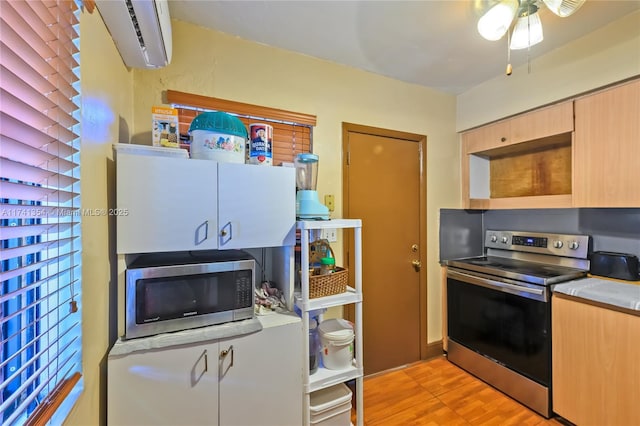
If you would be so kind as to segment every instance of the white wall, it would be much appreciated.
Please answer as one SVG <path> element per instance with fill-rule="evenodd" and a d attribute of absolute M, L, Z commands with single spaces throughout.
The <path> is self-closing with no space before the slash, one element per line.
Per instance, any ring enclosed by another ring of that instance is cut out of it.
<path fill-rule="evenodd" d="M 464 130 L 560 100 L 640 74 L 640 10 L 618 20 L 586 36 L 549 53 L 531 62 L 531 73 L 528 73 L 527 64 L 514 69 L 511 76 L 502 75 L 479 85 L 458 96 L 456 127 L 458 131 Z"/>

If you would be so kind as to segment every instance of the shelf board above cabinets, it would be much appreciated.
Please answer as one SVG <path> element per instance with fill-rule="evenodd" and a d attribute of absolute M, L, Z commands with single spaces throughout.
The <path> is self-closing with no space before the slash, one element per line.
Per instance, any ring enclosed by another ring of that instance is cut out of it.
<path fill-rule="evenodd" d="M 572 195 L 572 168 L 571 133 L 555 137 L 553 141 L 529 142 L 503 148 L 499 148 L 469 155 L 470 191 L 470 199 L 496 199 L 520 197 L 533 197 L 555 195 Z"/>

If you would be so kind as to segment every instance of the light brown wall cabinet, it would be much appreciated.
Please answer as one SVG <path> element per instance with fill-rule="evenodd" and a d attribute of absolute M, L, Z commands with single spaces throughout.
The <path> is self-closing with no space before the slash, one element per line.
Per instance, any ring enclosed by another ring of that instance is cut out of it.
<path fill-rule="evenodd" d="M 602 91 L 520 115 L 462 133 L 462 185 L 463 207 L 473 209 L 599 207 L 640 207 L 640 120 L 640 80 L 635 80 Z"/>
<path fill-rule="evenodd" d="M 635 80 L 629 83 L 587 96 L 575 100 L 574 190 L 573 198 L 575 207 L 640 207 L 640 80 Z"/>
<path fill-rule="evenodd" d="M 552 357 L 553 411 L 571 422 L 580 426 L 633 425 L 640 425 L 640 364 L 637 359 L 640 348 L 640 317 L 569 299 L 554 294 L 552 301 Z"/>
<path fill-rule="evenodd" d="M 571 150 L 573 127 L 573 101 L 568 101 L 475 129 L 462 134 L 462 190 L 465 208 L 480 209 L 504 208 L 571 207 Z"/>

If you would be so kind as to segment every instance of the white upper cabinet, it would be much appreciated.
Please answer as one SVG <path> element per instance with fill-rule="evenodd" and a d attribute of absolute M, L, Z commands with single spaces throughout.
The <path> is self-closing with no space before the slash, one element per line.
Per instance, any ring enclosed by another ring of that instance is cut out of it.
<path fill-rule="evenodd" d="M 296 224 L 295 211 L 295 168 L 275 167 L 227 163 L 218 163 L 218 203 L 219 249 L 239 249 L 251 247 L 269 247 L 289 245 L 295 245 L 295 228 Z"/>
<path fill-rule="evenodd" d="M 117 153 L 117 204 L 119 215 L 117 219 L 117 253 L 134 253 L 213 249 L 218 249 L 217 230 L 217 163 L 203 160 L 191 160 L 182 158 L 160 157 Z"/>
<path fill-rule="evenodd" d="M 141 253 L 194 250 L 272 247 L 295 244 L 295 172 L 293 168 L 221 163 L 205 160 L 140 155 L 120 152 L 117 156 L 117 253 Z"/>

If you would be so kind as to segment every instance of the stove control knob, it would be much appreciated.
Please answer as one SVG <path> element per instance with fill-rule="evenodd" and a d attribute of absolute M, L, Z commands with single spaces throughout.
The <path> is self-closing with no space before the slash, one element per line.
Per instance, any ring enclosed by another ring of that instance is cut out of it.
<path fill-rule="evenodd" d="M 554 247 L 559 249 L 563 247 L 563 242 L 558 240 L 559 241 L 555 241 L 553 245 Z"/>
<path fill-rule="evenodd" d="M 507 244 L 508 240 L 508 237 L 504 236 L 501 238 L 501 242 L 505 244 Z"/>
<path fill-rule="evenodd" d="M 572 250 L 577 250 L 579 247 L 579 243 L 577 241 L 573 241 L 569 243 L 569 248 Z"/>
<path fill-rule="evenodd" d="M 491 235 L 490 240 L 491 238 L 491 242 L 495 242 L 493 243 L 497 242 L 497 236 L 495 235 Z"/>

